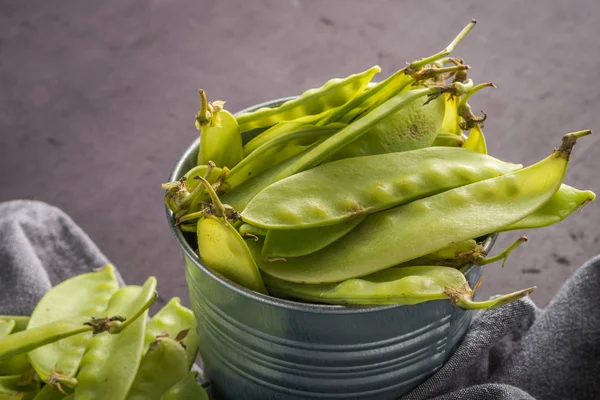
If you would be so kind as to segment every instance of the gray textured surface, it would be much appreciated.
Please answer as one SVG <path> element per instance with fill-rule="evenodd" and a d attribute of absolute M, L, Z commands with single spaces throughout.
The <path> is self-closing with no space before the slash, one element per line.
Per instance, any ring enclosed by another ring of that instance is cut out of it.
<path fill-rule="evenodd" d="M 174 294 L 187 298 L 181 257 L 165 221 L 160 185 L 185 147 L 198 135 L 192 122 L 198 105 L 196 89 L 202 86 L 212 99 L 224 99 L 232 112 L 261 101 L 300 93 L 331 78 L 344 76 L 380 64 L 385 77 L 408 61 L 440 50 L 472 17 L 480 23 L 457 51 L 473 68 L 470 76 L 477 82 L 492 80 L 499 89 L 479 93 L 471 102 L 475 109 L 483 109 L 490 116 L 485 128 L 491 155 L 527 165 L 546 156 L 566 132 L 591 127 L 599 132 L 577 146 L 566 183 L 600 192 L 596 163 L 600 155 L 599 86 L 596 76 L 600 59 L 598 49 L 600 2 L 520 1 L 487 2 L 467 1 L 243 1 L 109 0 L 101 2 L 3 0 L 0 9 L 0 201 L 21 198 L 40 199 L 64 210 L 84 229 L 129 282 L 141 283 L 148 274 L 157 274 L 163 299 Z M 533 300 L 542 307 L 580 263 L 600 252 L 600 211 L 594 202 L 559 225 L 528 233 L 531 241 L 516 252 L 504 270 L 492 265 L 479 292 L 482 297 L 536 284 Z M 501 236 L 496 249 L 511 242 L 518 232 Z"/>

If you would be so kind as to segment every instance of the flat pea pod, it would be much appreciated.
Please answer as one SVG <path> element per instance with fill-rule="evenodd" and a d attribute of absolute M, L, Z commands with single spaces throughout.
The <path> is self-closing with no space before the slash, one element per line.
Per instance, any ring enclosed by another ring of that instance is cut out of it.
<path fill-rule="evenodd" d="M 270 126 L 282 121 L 291 121 L 309 115 L 313 115 L 320 114 L 329 109 L 343 105 L 364 89 L 375 75 L 381 71 L 380 66 L 373 66 L 373 67 L 361 73 L 351 75 L 345 78 L 335 78 L 328 81 L 321 87 L 308 90 L 303 93 L 298 97 L 288 101 L 276 107 L 264 107 L 254 111 L 238 115 L 237 120 L 241 133 L 258 128 Z"/>
<path fill-rule="evenodd" d="M 587 130 L 565 135 L 560 147 L 552 152 L 550 156 L 526 168 L 450 190 L 384 211 L 369 215 L 360 225 L 349 234 L 325 248 L 310 255 L 269 262 L 257 261 L 261 271 L 274 277 L 292 282 L 316 284 L 338 282 L 367 275 L 441 249 L 455 242 L 485 235 L 517 222 L 537 209 L 549 200 L 559 188 L 564 178 L 572 149 L 578 138 L 592 133 Z M 257 245 L 249 241 L 249 247 Z"/>
<path fill-rule="evenodd" d="M 492 157 L 456 148 L 438 147 L 429 147 L 411 151 L 345 159 L 321 165 L 274 183 L 255 196 L 241 213 L 243 220 L 250 224 L 269 229 L 303 229 L 336 224 L 343 221 L 389 208 L 458 187 L 505 174 L 520 169 L 521 165 L 507 163 Z"/>
<path fill-rule="evenodd" d="M 292 121 L 286 121 L 278 123 L 258 135 L 249 141 L 244 146 L 244 156 L 247 157 L 253 152 L 266 143 L 278 137 L 298 130 L 305 127 L 316 126 L 301 120 L 294 120 Z"/>
<path fill-rule="evenodd" d="M 197 356 L 198 348 L 198 339 L 196 331 L 196 320 L 191 310 L 183 306 L 179 298 L 174 297 L 160 310 L 155 314 L 147 324 L 145 336 L 144 350 L 146 352 L 151 343 L 155 341 L 157 337 L 167 335 L 168 337 L 175 338 L 182 331 L 188 330 L 186 337 L 180 340 L 186 348 L 188 371 L 192 366 Z"/>
<path fill-rule="evenodd" d="M 339 131 L 346 124 L 333 124 L 325 127 L 305 126 L 297 130 L 278 136 L 265 143 L 246 157 L 234 168 L 229 171 L 225 179 L 223 190 L 226 191 L 236 187 L 245 181 L 253 177 L 303 151 L 317 142 L 327 138 Z"/>
<path fill-rule="evenodd" d="M 200 90 L 201 103 L 201 107 L 196 117 L 196 127 L 200 132 L 200 143 L 197 161 L 197 165 L 206 165 L 210 160 L 218 166 L 232 168 L 243 159 L 243 148 L 242 139 L 236 118 L 226 110 L 222 109 L 224 102 L 218 102 L 208 103 L 204 90 Z"/>
<path fill-rule="evenodd" d="M 259 271 L 243 239 L 235 228 L 227 221 L 226 210 L 213 189 L 207 181 L 201 178 L 212 198 L 212 213 L 200 218 L 197 227 L 197 242 L 200 261 L 210 269 L 230 280 L 249 289 L 260 293 L 267 294 Z"/>
<path fill-rule="evenodd" d="M 345 158 L 396 152 L 408 151 L 426 147 L 431 145 L 435 139 L 444 119 L 444 100 L 441 96 L 425 104 L 419 101 L 415 101 L 388 116 L 373 126 L 367 133 L 335 153 L 324 162 L 327 162 Z"/>
<path fill-rule="evenodd" d="M 10 319 L 0 319 L 0 338 L 3 337 L 8 336 L 13 330 L 16 324 L 14 320 Z"/>
<path fill-rule="evenodd" d="M 550 200 L 532 213 L 521 220 L 501 229 L 501 231 L 509 231 L 513 230 L 539 228 L 551 225 L 562 221 L 572 213 L 586 204 L 595 200 L 596 196 L 594 192 L 587 190 L 583 191 L 567 185 L 563 184 Z"/>
<path fill-rule="evenodd" d="M 453 305 L 465 310 L 486 309 L 504 305 L 530 294 L 535 288 L 529 288 L 485 301 L 478 302 L 471 300 L 474 292 L 469 286 L 463 273 L 453 268 L 440 266 L 410 266 L 390 268 L 362 278 L 351 279 L 338 283 L 312 285 L 288 282 L 265 275 L 265 281 L 271 293 L 279 297 L 294 298 L 311 302 L 342 305 L 393 305 L 397 304 L 412 305 L 434 300 L 450 300 Z"/>
<path fill-rule="evenodd" d="M 115 275 L 113 266 L 109 264 L 96 271 L 78 275 L 68 279 L 51 288 L 40 300 L 31 315 L 27 330 L 48 324 L 52 322 L 75 317 L 84 317 L 88 319 L 92 315 L 99 315 L 104 312 L 112 295 L 117 291 L 119 284 Z M 78 368 L 85 349 L 86 344 L 93 334 L 89 332 L 81 335 L 76 335 L 34 350 L 28 353 L 28 359 L 42 380 L 47 381 L 52 373 L 53 368 L 68 376 L 74 376 Z"/>
<path fill-rule="evenodd" d="M 227 204 L 238 210 L 243 210 L 247 205 L 257 194 L 270 185 L 280 180 L 278 177 L 280 173 L 291 165 L 297 162 L 302 156 L 306 154 L 315 146 L 321 142 L 317 142 L 309 148 L 277 165 L 250 179 L 244 182 L 240 185 L 224 193 L 220 194 L 223 203 Z"/>
<path fill-rule="evenodd" d="M 193 371 L 188 373 L 185 377 L 167 391 L 161 396 L 160 400 L 188 400 L 192 399 L 197 400 L 209 400 L 208 394 L 202 386 L 197 380 L 199 375 L 197 371 Z"/>
<path fill-rule="evenodd" d="M 15 321 L 14 322 L 14 327 L 11 332 L 14 333 L 19 332 L 26 329 L 29 322 L 30 317 L 28 316 L 6 315 L 0 315 L 0 320 L 4 321 L 9 320 Z"/>
<path fill-rule="evenodd" d="M 463 148 L 471 150 L 483 154 L 487 154 L 487 146 L 483 132 L 480 124 L 475 124 L 471 129 L 469 134 L 463 146 Z"/>
<path fill-rule="evenodd" d="M 301 157 L 287 167 L 277 175 L 276 179 L 280 180 L 320 164 L 341 149 L 359 138 L 384 119 L 421 98 L 427 96 L 432 98 L 445 92 L 458 90 L 453 86 L 446 86 L 442 87 L 434 87 L 414 89 L 400 94 L 374 109 L 364 116 L 315 146 Z"/>
<path fill-rule="evenodd" d="M 76 400 L 101 399 L 123 399 L 130 389 L 138 369 L 142 355 L 146 322 L 148 312 L 147 307 L 129 326 L 118 335 L 111 335 L 104 333 L 96 335 L 88 342 L 77 377 L 78 382 L 74 393 Z M 147 304 L 156 300 L 156 280 L 153 276 L 146 280 L 143 287 L 130 285 L 119 289 L 111 298 L 107 310 L 108 315 L 117 315 L 128 316 L 137 315 L 141 305 Z"/>
<path fill-rule="evenodd" d="M 335 225 L 297 230 L 268 230 L 262 250 L 262 254 L 263 258 L 268 259 L 279 257 L 294 257 L 301 256 L 313 253 L 329 245 L 350 232 L 364 220 L 367 215 L 363 215 L 353 219 L 347 220 Z"/>
<path fill-rule="evenodd" d="M 186 351 L 180 342 L 166 337 L 160 337 L 151 343 L 142 359 L 134 381 L 130 390 L 125 400 L 159 400 L 162 394 L 179 381 L 185 377 L 188 372 Z"/>
<path fill-rule="evenodd" d="M 445 132 L 438 132 L 437 136 L 431 145 L 432 146 L 456 147 L 462 147 L 465 141 L 462 136 L 451 133 Z"/>

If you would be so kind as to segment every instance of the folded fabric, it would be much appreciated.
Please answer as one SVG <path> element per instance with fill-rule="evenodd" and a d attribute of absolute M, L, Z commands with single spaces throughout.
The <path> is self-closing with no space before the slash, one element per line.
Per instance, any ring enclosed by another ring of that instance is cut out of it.
<path fill-rule="evenodd" d="M 538 309 L 530 299 L 522 299 L 508 305 L 478 313 L 463 341 L 447 362 L 431 377 L 401 400 L 508 399 L 514 400 L 549 399 L 600 399 L 600 255 L 587 262 L 565 283 L 545 309 Z M 38 201 L 13 201 L 0 204 L 0 314 L 28 315 L 49 287 L 67 278 L 104 265 L 109 261 L 84 232 L 61 210 Z"/>

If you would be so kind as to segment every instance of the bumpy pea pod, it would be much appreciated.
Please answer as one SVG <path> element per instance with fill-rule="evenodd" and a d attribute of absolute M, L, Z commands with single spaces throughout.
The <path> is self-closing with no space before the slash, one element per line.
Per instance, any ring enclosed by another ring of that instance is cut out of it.
<path fill-rule="evenodd" d="M 315 143 L 331 136 L 347 125 L 343 124 L 332 124 L 326 127 L 306 126 L 299 129 L 280 135 L 265 143 L 246 157 L 234 168 L 229 171 L 226 177 L 222 190 L 228 191 L 253 177 L 303 151 Z"/>
<path fill-rule="evenodd" d="M 444 98 L 440 96 L 424 105 L 420 102 L 414 101 L 396 112 L 388 116 L 373 126 L 368 132 L 341 149 L 325 160 L 327 162 L 345 158 L 396 152 L 408 151 L 429 146 L 433 143 L 442 125 L 445 109 Z"/>
<path fill-rule="evenodd" d="M 70 318 L 82 317 L 88 319 L 90 315 L 100 315 L 104 312 L 112 295 L 117 291 L 119 284 L 115 275 L 113 266 L 109 264 L 96 271 L 75 276 L 66 280 L 51 288 L 38 303 L 31 315 L 28 326 L 28 330 L 46 325 L 53 322 Z M 49 380 L 54 368 L 64 376 L 73 377 L 77 371 L 87 343 L 92 335 L 92 331 L 88 333 L 67 338 L 34 350 L 28 353 L 29 361 L 44 382 Z"/>
<path fill-rule="evenodd" d="M 456 147 L 462 147 L 465 141 L 461 136 L 452 133 L 444 132 L 439 132 L 436 137 L 431 146 Z"/>
<path fill-rule="evenodd" d="M 166 337 L 158 337 L 150 345 L 142 359 L 134 381 L 126 398 L 128 400 L 159 400 L 162 394 L 186 376 L 188 372 L 186 351 L 184 347 L 177 338 L 173 339 Z"/>
<path fill-rule="evenodd" d="M 548 157 L 529 167 L 497 177 L 477 182 L 370 215 L 352 232 L 325 248 L 307 256 L 288 258 L 284 261 L 258 262 L 261 271 L 277 278 L 297 283 L 333 283 L 370 274 L 444 248 L 455 242 L 485 235 L 517 222 L 533 212 L 549 200 L 559 188 L 564 178 L 572 149 L 577 139 L 592 132 L 587 130 L 564 135 L 561 146 Z M 248 246 L 258 246 L 249 241 Z"/>
<path fill-rule="evenodd" d="M 251 112 L 238 115 L 237 120 L 242 133 L 258 128 L 270 126 L 283 121 L 291 121 L 309 115 L 319 115 L 333 108 L 343 105 L 364 89 L 375 75 L 381 71 L 380 66 L 375 66 L 359 74 L 354 74 L 342 79 L 337 78 L 329 80 L 321 87 L 308 90 L 298 97 L 273 108 L 265 107 Z"/>
<path fill-rule="evenodd" d="M 253 225 L 269 229 L 302 229 L 335 224 L 439 193 L 450 189 L 495 177 L 520 169 L 521 165 L 507 163 L 492 157 L 456 148 L 440 147 L 430 147 L 411 151 L 345 159 L 321 165 L 286 178 L 269 186 L 253 198 L 241 214 L 244 221 Z"/>
<path fill-rule="evenodd" d="M 101 399 L 123 399 L 131 387 L 141 360 L 148 307 L 140 308 L 141 305 L 152 304 L 157 297 L 156 288 L 156 278 L 150 276 L 142 287 L 136 286 L 126 286 L 118 290 L 111 298 L 106 313 L 127 316 L 133 315 L 137 316 L 127 329 L 118 335 L 99 334 L 94 336 L 88 343 L 77 378 L 78 382 L 74 393 L 76 400 Z M 141 309 L 145 310 L 140 313 Z"/>
<path fill-rule="evenodd" d="M 196 331 L 196 321 L 192 311 L 182 305 L 179 298 L 174 297 L 160 310 L 151 318 L 146 328 L 144 348 L 144 352 L 147 351 L 151 343 L 155 341 L 157 337 L 168 335 L 168 337 L 175 338 L 181 331 L 188 331 L 187 335 L 179 341 L 186 347 L 188 371 L 191 368 L 196 358 L 198 350 L 198 339 Z"/>
<path fill-rule="evenodd" d="M 198 165 L 206 165 L 208 161 L 212 161 L 218 166 L 232 168 L 243 158 L 243 149 L 242 140 L 236 118 L 230 113 L 223 109 L 224 102 L 208 102 L 204 91 L 200 89 L 201 105 L 200 111 L 196 114 L 196 127 L 200 132 L 200 144 L 197 162 Z"/>
<path fill-rule="evenodd" d="M 185 377 L 167 391 L 161 396 L 160 400 L 187 400 L 191 399 L 198 400 L 209 400 L 208 394 L 202 386 L 197 380 L 199 375 L 198 372 L 193 371 L 188 373 Z"/>
<path fill-rule="evenodd" d="M 390 268 L 359 279 L 351 279 L 338 283 L 312 285 L 288 282 L 274 278 L 265 274 L 264 278 L 270 292 L 277 297 L 294 298 L 311 302 L 344 305 L 385 305 L 402 304 L 411 305 L 434 300 L 450 300 L 453 305 L 466 310 L 485 309 L 499 306 L 512 302 L 529 294 L 536 288 L 533 287 L 485 301 L 478 302 L 471 300 L 474 292 L 469 286 L 463 273 L 451 267 L 435 266 L 410 266 Z"/>
<path fill-rule="evenodd" d="M 329 245 L 349 233 L 365 219 L 367 215 L 362 215 L 335 225 L 297 230 L 268 230 L 262 250 L 262 256 L 266 259 L 273 259 L 279 257 L 294 257 L 301 256 L 313 253 Z"/>
<path fill-rule="evenodd" d="M 587 190 L 583 191 L 567 185 L 563 184 L 550 200 L 532 213 L 521 220 L 499 230 L 500 231 L 509 231 L 521 229 L 528 229 L 545 227 L 559 222 L 563 220 L 578 209 L 595 200 L 596 196 L 594 192 Z"/>
<path fill-rule="evenodd" d="M 344 122 L 349 123 L 354 120 L 360 115 L 368 111 L 377 107 L 400 93 L 409 86 L 417 81 L 435 77 L 445 73 L 468 69 L 468 66 L 457 66 L 446 68 L 425 67 L 427 64 L 440 60 L 449 55 L 475 25 L 475 21 L 471 21 L 453 40 L 444 50 L 430 57 L 410 63 L 407 67 L 403 68 L 384 80 L 372 86 L 359 95 L 354 98 L 343 106 L 333 111 L 317 122 L 320 125 L 324 125 L 334 122 Z"/>
<path fill-rule="evenodd" d="M 484 250 L 483 245 L 476 242 L 475 240 L 471 239 L 453 244 L 445 248 L 413 260 L 408 261 L 397 266 L 397 267 L 430 265 L 441 266 L 445 266 L 460 269 L 466 268 L 472 265 L 487 265 L 502 260 L 502 266 L 503 268 L 510 254 L 519 246 L 527 241 L 527 236 L 522 236 L 516 240 L 505 249 L 496 255 L 489 258 Z"/>
<path fill-rule="evenodd" d="M 212 199 L 212 205 L 203 211 L 197 226 L 197 238 L 199 258 L 204 265 L 228 279 L 251 290 L 267 294 L 259 271 L 243 239 L 238 232 L 227 220 L 232 216 L 233 210 L 224 206 L 219 199 L 211 185 L 205 180 L 201 178 Z"/>

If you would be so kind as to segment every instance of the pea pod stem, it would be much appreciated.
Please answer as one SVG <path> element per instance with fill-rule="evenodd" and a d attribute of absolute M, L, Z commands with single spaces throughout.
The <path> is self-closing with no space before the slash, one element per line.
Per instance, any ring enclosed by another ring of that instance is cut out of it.
<path fill-rule="evenodd" d="M 453 52 L 456 47 L 466 36 L 475 26 L 476 20 L 473 19 L 469 24 L 465 26 L 461 32 L 456 36 L 446 48 L 439 52 L 429 57 L 410 63 L 407 69 L 412 71 L 420 69 L 426 65 L 448 56 Z"/>
<path fill-rule="evenodd" d="M 535 286 L 508 294 L 500 296 L 484 301 L 473 301 L 472 296 L 481 283 L 481 279 L 472 291 L 466 283 L 462 290 L 458 290 L 448 287 L 444 289 L 444 294 L 446 294 L 453 305 L 465 310 L 470 310 L 487 309 L 504 305 L 524 297 L 532 293 L 536 288 Z"/>
<path fill-rule="evenodd" d="M 504 268 L 506 262 L 510 254 L 519 246 L 524 243 L 528 241 L 527 236 L 522 236 L 516 240 L 512 243 L 504 250 L 496 255 L 491 257 L 483 258 L 477 262 L 477 265 L 487 265 L 495 262 L 501 260 L 503 260 L 502 264 L 502 268 Z"/>

